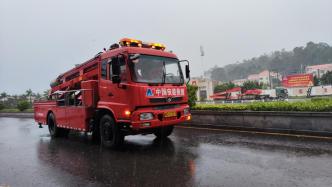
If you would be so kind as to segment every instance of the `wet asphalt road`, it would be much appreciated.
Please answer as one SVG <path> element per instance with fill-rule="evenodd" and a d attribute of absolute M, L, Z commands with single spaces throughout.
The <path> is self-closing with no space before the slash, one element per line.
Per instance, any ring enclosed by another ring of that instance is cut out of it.
<path fill-rule="evenodd" d="M 113 150 L 105 149 L 93 143 L 88 136 L 78 133 L 71 133 L 68 138 L 51 139 L 47 128 L 38 129 L 32 119 L 0 118 L 0 185 L 19 186 L 150 186 L 253 186 L 332 186 L 332 140 L 278 136 L 256 134 L 193 129 L 176 128 L 174 133 L 168 140 L 160 142 L 155 139 L 153 135 L 141 136 L 132 136 L 126 137 L 126 142 L 123 148 L 119 150 Z"/>

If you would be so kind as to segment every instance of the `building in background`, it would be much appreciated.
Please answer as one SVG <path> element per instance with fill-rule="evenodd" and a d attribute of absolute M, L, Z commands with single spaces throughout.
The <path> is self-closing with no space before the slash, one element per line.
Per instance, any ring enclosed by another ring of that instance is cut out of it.
<path fill-rule="evenodd" d="M 282 75 L 276 72 L 274 72 L 267 70 L 265 70 L 261 72 L 260 73 L 248 75 L 249 76 L 245 79 L 239 79 L 231 81 L 233 83 L 238 86 L 243 86 L 244 82 L 249 81 L 251 81 L 258 82 L 258 83 L 266 85 L 268 87 L 274 87 L 279 85 L 276 85 L 276 81 L 279 84 L 282 79 Z"/>
<path fill-rule="evenodd" d="M 265 70 L 257 74 L 254 74 L 248 75 L 247 79 L 250 81 L 254 81 L 259 83 L 268 84 L 269 84 L 269 71 L 267 70 Z"/>
<path fill-rule="evenodd" d="M 220 82 L 220 81 L 211 80 L 206 78 L 200 77 L 195 77 L 190 80 L 190 84 L 198 87 L 197 96 L 198 101 L 203 101 L 211 100 L 213 99 L 208 96 L 213 95 L 213 93 L 214 87 L 221 83 Z"/>
<path fill-rule="evenodd" d="M 251 81 L 255 81 L 259 83 L 263 83 L 264 84 L 269 85 L 271 84 L 271 80 L 274 78 L 275 79 L 281 80 L 281 75 L 275 72 L 269 71 L 270 70 L 265 70 L 257 74 L 253 74 L 249 75 L 248 76 L 247 80 Z"/>
<path fill-rule="evenodd" d="M 312 75 L 318 77 L 316 78 L 321 78 L 322 76 L 323 75 L 329 71 L 332 71 L 332 64 L 321 64 L 319 65 L 308 66 L 305 68 L 305 72 L 308 74 L 314 74 Z"/>

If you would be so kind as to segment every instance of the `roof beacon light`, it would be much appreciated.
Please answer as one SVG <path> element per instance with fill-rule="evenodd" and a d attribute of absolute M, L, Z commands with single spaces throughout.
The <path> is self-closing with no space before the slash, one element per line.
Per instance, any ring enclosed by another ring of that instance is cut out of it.
<path fill-rule="evenodd" d="M 127 46 L 128 47 L 142 47 L 142 41 L 134 39 L 126 38 L 124 38 L 120 40 L 119 44 L 123 47 Z"/>
<path fill-rule="evenodd" d="M 121 47 L 137 47 L 150 48 L 158 50 L 160 50 L 164 51 L 166 47 L 164 47 L 166 46 L 160 43 L 144 43 L 140 40 L 133 39 L 129 38 L 124 38 L 122 39 L 121 39 L 119 43 Z"/>
<path fill-rule="evenodd" d="M 164 51 L 166 47 L 164 47 L 166 46 L 160 43 L 150 43 L 151 48 L 154 49 L 160 50 Z"/>

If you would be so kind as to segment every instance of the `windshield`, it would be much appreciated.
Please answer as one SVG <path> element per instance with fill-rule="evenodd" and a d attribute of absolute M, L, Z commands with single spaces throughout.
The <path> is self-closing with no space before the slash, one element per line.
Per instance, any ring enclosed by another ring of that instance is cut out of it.
<path fill-rule="evenodd" d="M 164 57 L 145 55 L 139 55 L 139 57 L 131 61 L 131 63 L 133 74 L 133 78 L 135 82 L 152 83 L 164 83 L 179 84 L 183 84 L 183 77 L 180 65 L 179 66 L 179 61 L 176 59 Z"/>

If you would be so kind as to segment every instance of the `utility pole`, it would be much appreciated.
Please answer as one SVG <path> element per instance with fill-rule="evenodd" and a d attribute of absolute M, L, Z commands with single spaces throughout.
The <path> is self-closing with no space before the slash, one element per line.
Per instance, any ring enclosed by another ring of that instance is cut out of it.
<path fill-rule="evenodd" d="M 200 45 L 200 51 L 201 61 L 202 75 L 204 78 L 204 67 L 203 69 L 204 65 L 203 62 L 204 54 L 205 56 L 204 50 L 202 45 Z"/>
<path fill-rule="evenodd" d="M 274 89 L 272 87 L 272 81 L 271 77 L 270 70 L 268 70 L 269 75 L 269 79 L 270 89 Z"/>
<path fill-rule="evenodd" d="M 278 70 L 277 72 L 277 87 L 281 86 L 280 85 L 279 72 Z"/>

